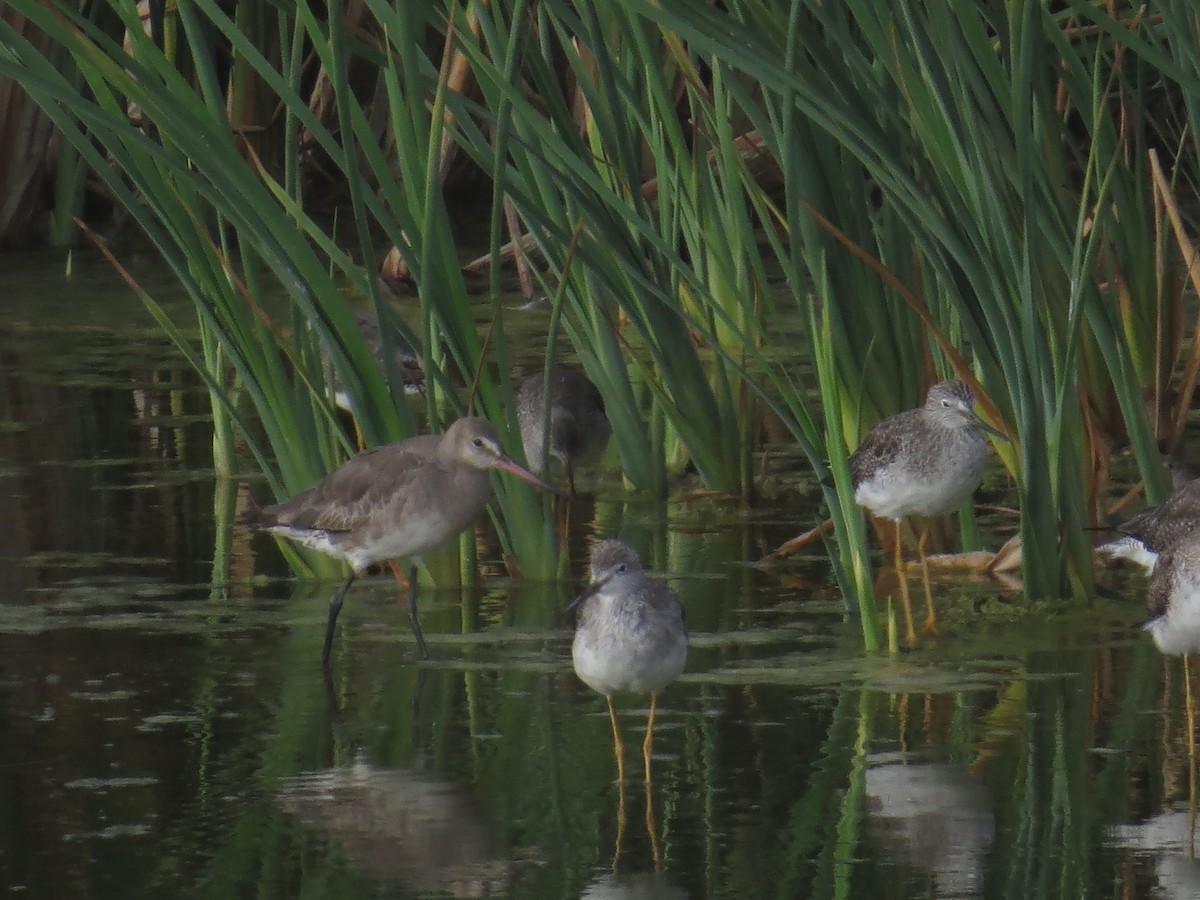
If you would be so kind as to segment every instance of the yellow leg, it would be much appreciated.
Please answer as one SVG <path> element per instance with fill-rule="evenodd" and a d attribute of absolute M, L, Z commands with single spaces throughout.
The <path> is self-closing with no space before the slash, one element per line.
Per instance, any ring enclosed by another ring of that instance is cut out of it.
<path fill-rule="evenodd" d="M 656 823 L 654 814 L 651 782 L 648 779 L 645 783 L 646 826 L 651 848 L 655 874 L 662 874 L 662 857 L 657 835 Z"/>
<path fill-rule="evenodd" d="M 1196 756 L 1194 712 L 1189 667 L 1189 654 L 1183 654 L 1183 670 L 1185 693 L 1185 726 L 1187 730 L 1188 766 L 1189 808 L 1188 825 L 1189 829 L 1188 854 L 1190 858 L 1195 858 L 1195 832 L 1197 813 Z"/>
<path fill-rule="evenodd" d="M 648 716 L 646 733 L 643 744 L 644 779 L 648 786 L 651 782 L 651 763 L 653 739 L 653 732 L 656 710 L 656 694 L 651 693 L 650 698 L 650 706 Z"/>
<path fill-rule="evenodd" d="M 929 529 L 927 525 L 922 530 L 918 542 L 918 553 L 922 574 L 923 587 L 925 596 L 927 615 L 922 627 L 922 635 L 933 636 L 939 633 L 936 617 L 936 613 L 932 596 L 929 573 L 925 551 L 925 546 L 929 536 Z"/>
<path fill-rule="evenodd" d="M 625 786 L 623 781 L 618 781 L 618 796 L 617 821 L 612 868 L 613 874 L 617 873 L 621 852 L 626 821 Z"/>
<path fill-rule="evenodd" d="M 899 587 L 901 604 L 905 620 L 906 639 L 910 645 L 915 644 L 916 636 L 913 621 L 906 574 L 903 557 L 902 538 L 902 520 L 896 519 L 895 571 Z"/>
<path fill-rule="evenodd" d="M 616 713 L 611 696 L 606 696 L 606 700 L 608 708 L 612 730 L 617 769 L 617 777 L 618 783 L 623 785 L 625 778 L 623 764 L 623 745 L 618 724 Z"/>
<path fill-rule="evenodd" d="M 617 769 L 618 802 L 617 813 L 617 823 L 612 870 L 616 874 L 620 858 L 626 821 L 625 790 L 625 783 L 623 765 L 623 746 L 618 725 L 615 708 L 611 696 L 605 696 L 611 723 Z"/>

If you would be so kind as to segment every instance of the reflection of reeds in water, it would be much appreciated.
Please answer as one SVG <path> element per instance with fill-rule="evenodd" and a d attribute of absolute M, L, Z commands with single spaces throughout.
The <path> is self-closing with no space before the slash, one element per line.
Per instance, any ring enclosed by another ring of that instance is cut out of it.
<path fill-rule="evenodd" d="M 874 842 L 907 859 L 914 867 L 932 873 L 937 884 L 936 897 L 979 897 L 984 885 L 985 868 L 995 829 L 991 798 L 984 786 L 970 776 L 966 768 L 945 764 L 894 764 L 871 766 L 866 773 L 868 819 L 867 832 Z"/>
<path fill-rule="evenodd" d="M 510 862 L 496 855 L 493 830 L 473 804 L 450 785 L 415 770 L 378 769 L 360 761 L 347 768 L 332 769 L 290 779 L 280 793 L 280 805 L 306 825 L 324 833 L 353 864 L 372 877 L 398 881 L 420 892 L 444 892 L 457 897 L 498 896 L 506 893 L 510 879 Z"/>

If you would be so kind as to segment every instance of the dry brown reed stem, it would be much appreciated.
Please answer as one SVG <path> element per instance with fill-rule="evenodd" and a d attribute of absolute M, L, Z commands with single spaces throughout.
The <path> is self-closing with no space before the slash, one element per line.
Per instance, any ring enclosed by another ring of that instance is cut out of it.
<path fill-rule="evenodd" d="M 1194 290 L 1200 291 L 1200 259 L 1197 255 L 1197 249 L 1188 234 L 1155 150 L 1151 149 L 1148 153 L 1155 196 L 1169 219 L 1185 270 Z M 1171 428 L 1172 447 L 1176 444 L 1183 433 L 1186 417 L 1196 385 L 1197 376 L 1200 371 L 1200 312 L 1193 330 L 1184 370 L 1180 380 L 1180 387 Z"/>

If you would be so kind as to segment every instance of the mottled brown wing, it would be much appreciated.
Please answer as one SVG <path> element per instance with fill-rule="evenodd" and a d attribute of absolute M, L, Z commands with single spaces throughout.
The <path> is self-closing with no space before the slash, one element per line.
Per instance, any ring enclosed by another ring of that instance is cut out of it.
<path fill-rule="evenodd" d="M 1164 615 L 1167 611 L 1174 575 L 1175 563 L 1173 550 L 1168 550 L 1158 555 L 1154 569 L 1148 581 L 1146 594 L 1147 620 L 1152 621 Z"/>
<path fill-rule="evenodd" d="M 1164 515 L 1162 504 L 1145 508 L 1120 524 L 1119 530 L 1123 533 L 1140 539 L 1145 530 L 1154 528 L 1156 524 Z"/>
<path fill-rule="evenodd" d="M 885 420 L 868 434 L 859 448 L 852 453 L 848 461 L 853 486 L 856 488 L 862 483 L 898 457 L 902 448 L 900 432 L 888 426 L 891 420 Z"/>
<path fill-rule="evenodd" d="M 1200 481 L 1194 481 L 1176 490 L 1161 503 L 1147 508 L 1132 516 L 1119 526 L 1122 532 L 1142 539 L 1148 533 L 1154 533 L 1165 520 L 1188 517 L 1200 518 Z"/>

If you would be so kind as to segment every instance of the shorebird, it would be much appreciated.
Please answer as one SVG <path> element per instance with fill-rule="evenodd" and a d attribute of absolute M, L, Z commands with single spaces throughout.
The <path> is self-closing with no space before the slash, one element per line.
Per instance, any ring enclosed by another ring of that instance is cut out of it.
<path fill-rule="evenodd" d="M 1182 656 L 1185 692 L 1185 716 L 1188 742 L 1189 768 L 1195 769 L 1195 736 L 1194 713 L 1189 664 L 1190 656 L 1200 649 L 1200 530 L 1194 530 L 1162 548 L 1148 580 L 1146 599 L 1148 619 L 1144 626 L 1161 653 Z"/>
<path fill-rule="evenodd" d="M 519 388 L 516 400 L 518 419 L 526 459 L 533 471 L 542 475 L 547 457 L 556 460 L 564 467 L 571 494 L 575 494 L 574 474 L 577 468 L 594 464 L 603 454 L 611 435 L 611 425 L 606 415 L 603 398 L 594 384 L 578 369 L 562 366 L 555 366 L 550 369 L 548 383 L 541 369 L 526 377 Z M 549 409 L 546 402 L 548 385 Z"/>
<path fill-rule="evenodd" d="M 419 358 L 414 348 L 396 330 L 390 330 L 386 342 L 402 380 L 405 395 L 421 394 L 424 390 L 424 373 L 421 368 Z M 353 312 L 356 326 L 360 332 L 377 368 L 384 370 L 384 351 L 385 341 L 383 331 L 374 312 L 368 309 L 358 309 Z M 353 415 L 354 411 L 350 396 L 334 372 L 333 381 L 333 391 L 335 406 Z M 325 351 L 322 345 L 323 356 Z"/>
<path fill-rule="evenodd" d="M 657 693 L 681 674 L 686 662 L 688 643 L 682 602 L 678 594 L 664 583 L 646 575 L 636 550 L 619 541 L 609 539 L 594 543 L 589 557 L 590 584 L 570 607 L 579 611 L 571 655 L 575 672 L 584 683 L 605 697 L 612 729 L 619 785 L 624 783 L 623 747 L 612 695 L 618 691 L 651 694 L 643 752 L 645 782 L 651 780 L 651 757 Z"/>
<path fill-rule="evenodd" d="M 940 515 L 958 509 L 978 487 L 987 460 L 988 446 L 984 431 L 1006 441 L 1008 436 L 983 422 L 973 410 L 973 392 L 961 381 L 943 381 L 930 387 L 924 406 L 890 416 L 873 427 L 848 461 L 857 503 L 876 515 L 894 520 L 896 532 L 895 562 L 909 642 L 915 641 L 902 549 L 901 524 L 904 517 Z M 929 530 L 923 527 L 918 542 L 927 606 L 926 632 L 937 630 L 924 549 Z"/>
<path fill-rule="evenodd" d="M 1193 530 L 1162 547 L 1148 581 L 1146 601 L 1149 618 L 1145 625 L 1159 650 L 1167 654 L 1187 655 L 1200 649 L 1200 530 Z"/>
<path fill-rule="evenodd" d="M 1200 477 L 1200 471 L 1197 467 L 1190 463 L 1180 454 L 1166 454 L 1162 456 L 1164 468 L 1171 478 L 1173 490 L 1177 490 Z"/>
<path fill-rule="evenodd" d="M 1200 529 L 1200 480 L 1192 480 L 1174 491 L 1161 503 L 1143 510 L 1116 527 L 1123 536 L 1098 547 L 1096 552 L 1116 558 L 1125 558 L 1137 563 L 1149 573 L 1154 571 L 1159 554 L 1168 547 Z"/>
<path fill-rule="evenodd" d="M 312 487 L 284 502 L 247 512 L 246 523 L 348 563 L 352 573 L 331 599 L 321 661 L 328 664 L 336 621 L 346 594 L 356 577 L 373 564 L 398 557 L 408 558 L 412 563 L 409 575 L 409 614 L 420 657 L 429 658 L 417 613 L 417 568 L 421 555 L 464 532 L 485 508 L 493 493 L 489 471 L 497 468 L 550 491 L 554 489 L 504 454 L 496 428 L 486 419 L 468 417 L 456 420 L 443 435 L 422 435 L 359 453 Z"/>

